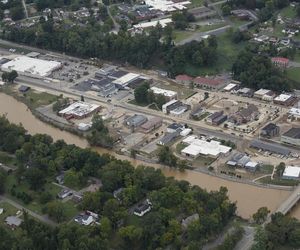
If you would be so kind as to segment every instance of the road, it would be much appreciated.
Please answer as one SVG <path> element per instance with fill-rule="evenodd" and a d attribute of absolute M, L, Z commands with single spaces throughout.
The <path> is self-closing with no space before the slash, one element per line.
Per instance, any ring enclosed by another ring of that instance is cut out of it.
<path fill-rule="evenodd" d="M 18 203 L 4 196 L 0 195 L 0 202 L 1 200 L 5 202 L 6 202 L 20 210 L 24 210 L 29 213 L 28 214 L 42 222 L 51 226 L 57 226 L 57 223 L 56 223 L 47 217 L 49 216 L 42 216 L 24 207 Z"/>
<path fill-rule="evenodd" d="M 243 237 L 237 244 L 234 249 L 235 250 L 250 250 L 254 242 L 255 227 L 245 226 L 243 227 L 245 231 Z"/>
<path fill-rule="evenodd" d="M 25 0 L 22 0 L 22 4 L 23 6 L 26 19 L 28 18 L 28 13 L 26 5 Z"/>
<path fill-rule="evenodd" d="M 110 6 L 105 7 L 107 8 L 107 12 L 109 16 L 113 22 L 114 26 L 114 30 L 111 32 L 118 33 L 120 29 L 120 26 L 115 19 L 111 13 L 110 8 Z"/>

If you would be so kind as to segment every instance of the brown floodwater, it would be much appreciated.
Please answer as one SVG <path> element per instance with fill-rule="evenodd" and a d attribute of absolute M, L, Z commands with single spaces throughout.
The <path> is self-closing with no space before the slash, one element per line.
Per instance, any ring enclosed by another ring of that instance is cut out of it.
<path fill-rule="evenodd" d="M 119 155 L 109 150 L 97 147 L 92 149 L 100 153 L 109 153 L 122 160 L 129 160 L 132 164 L 136 166 L 140 164 L 150 165 L 156 168 L 161 168 L 163 172 L 166 176 L 171 176 L 180 180 L 188 180 L 192 185 L 197 185 L 210 191 L 219 189 L 222 186 L 227 187 L 230 199 L 235 202 L 237 202 L 237 214 L 244 218 L 248 218 L 259 208 L 266 205 L 272 212 L 289 196 L 290 191 L 276 189 L 264 188 L 252 185 L 235 182 L 193 171 L 186 171 L 182 173 L 157 164 L 150 164 L 135 160 L 128 157 Z M 6 116 L 10 122 L 23 125 L 26 130 L 31 134 L 42 133 L 52 136 L 54 140 L 63 139 L 69 144 L 74 144 L 82 148 L 89 147 L 88 142 L 84 139 L 65 131 L 59 129 L 45 123 L 34 117 L 29 109 L 22 103 L 10 96 L 0 92 L 0 114 Z M 299 205 L 290 213 L 297 218 L 300 219 L 300 207 Z"/>

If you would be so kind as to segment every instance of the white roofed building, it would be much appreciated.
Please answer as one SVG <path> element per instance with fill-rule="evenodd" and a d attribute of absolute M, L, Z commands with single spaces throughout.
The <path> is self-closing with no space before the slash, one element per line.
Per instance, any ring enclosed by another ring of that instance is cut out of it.
<path fill-rule="evenodd" d="M 164 19 L 156 20 L 147 22 L 143 22 L 133 25 L 133 28 L 138 29 L 144 29 L 152 27 L 156 27 L 159 23 L 163 29 L 164 28 L 169 24 L 173 22 L 171 18 L 166 18 Z"/>
<path fill-rule="evenodd" d="M 149 6 L 150 6 L 150 11 L 151 9 L 155 10 L 159 10 L 163 12 L 171 12 L 179 10 L 182 10 L 188 8 L 185 6 L 191 4 L 191 2 L 189 1 L 185 1 L 177 2 L 179 1 L 161 0 L 145 0 L 145 4 Z"/>
<path fill-rule="evenodd" d="M 39 78 L 43 78 L 48 76 L 54 71 L 61 68 L 62 66 L 63 65 L 59 62 L 55 61 L 48 61 L 29 57 L 25 56 L 18 56 L 12 60 L 6 63 L 5 63 L 1 66 L 1 70 L 7 72 L 14 70 L 18 72 L 18 74 L 33 77 Z"/>
<path fill-rule="evenodd" d="M 286 166 L 282 176 L 283 179 L 296 179 L 294 180 L 300 179 L 300 167 L 296 166 Z"/>
<path fill-rule="evenodd" d="M 293 116 L 297 119 L 299 119 L 300 117 L 300 109 L 298 108 L 294 108 L 294 107 L 290 109 L 288 113 L 288 114 Z"/>
<path fill-rule="evenodd" d="M 86 117 L 95 112 L 99 111 L 101 107 L 98 105 L 85 102 L 78 101 L 73 103 L 66 108 L 58 112 L 59 115 L 64 117 L 67 119 L 75 118 L 77 119 L 81 119 Z"/>
<path fill-rule="evenodd" d="M 168 99 L 168 100 L 172 100 L 177 98 L 177 92 L 170 90 L 168 90 L 156 87 L 151 87 L 150 90 L 156 95 L 162 95 Z"/>
<path fill-rule="evenodd" d="M 189 157 L 195 158 L 201 155 L 215 157 L 217 157 L 221 155 L 226 155 L 231 151 L 231 147 L 226 146 L 222 145 L 219 141 L 210 140 L 209 142 L 205 140 L 199 139 L 195 136 L 192 135 L 183 140 L 183 143 L 187 144 L 188 146 L 181 151 L 182 154 Z"/>
<path fill-rule="evenodd" d="M 293 96 L 289 94 L 281 94 L 275 98 L 274 99 L 274 103 L 277 104 L 287 106 L 291 105 L 295 103 L 297 99 Z"/>
<path fill-rule="evenodd" d="M 117 88 L 121 89 L 127 87 L 128 84 L 135 80 L 139 78 L 141 76 L 138 74 L 133 73 L 129 73 L 119 78 L 112 82 L 116 85 Z"/>

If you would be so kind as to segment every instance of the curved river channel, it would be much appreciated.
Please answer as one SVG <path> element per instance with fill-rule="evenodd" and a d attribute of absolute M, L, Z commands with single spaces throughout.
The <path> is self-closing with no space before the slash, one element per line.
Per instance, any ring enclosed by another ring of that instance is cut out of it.
<path fill-rule="evenodd" d="M 165 167 L 158 164 L 150 164 L 135 160 L 125 156 L 119 155 L 111 151 L 102 148 L 94 147 L 92 149 L 100 153 L 109 153 L 120 159 L 129 161 L 136 166 L 140 164 L 150 165 L 156 168 L 161 168 L 163 172 L 166 176 L 172 176 L 177 179 L 189 181 L 192 185 L 197 185 L 208 190 L 216 190 L 223 186 L 227 186 L 230 200 L 237 202 L 237 214 L 244 218 L 248 218 L 262 206 L 267 206 L 272 212 L 289 196 L 290 191 L 276 189 L 264 188 L 252 185 L 235 182 L 193 171 L 188 170 L 183 173 Z M 45 123 L 36 118 L 25 105 L 12 97 L 3 93 L 0 93 L 0 114 L 5 115 L 10 122 L 18 124 L 21 123 L 30 134 L 43 133 L 47 134 L 53 137 L 54 140 L 63 139 L 69 144 L 74 144 L 82 148 L 89 147 L 88 142 L 84 139 L 65 131 L 59 129 Z M 292 211 L 291 215 L 299 219 L 300 219 L 300 207 L 299 205 Z"/>

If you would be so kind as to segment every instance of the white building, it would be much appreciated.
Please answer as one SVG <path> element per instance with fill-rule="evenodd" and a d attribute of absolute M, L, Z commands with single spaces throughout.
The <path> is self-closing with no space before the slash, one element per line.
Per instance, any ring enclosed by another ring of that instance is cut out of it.
<path fill-rule="evenodd" d="M 152 7 L 149 9 L 161 10 L 159 11 L 166 12 L 171 12 L 179 10 L 182 10 L 188 8 L 185 6 L 191 4 L 191 2 L 189 1 L 175 2 L 168 0 L 145 0 L 145 4 Z"/>
<path fill-rule="evenodd" d="M 59 115 L 66 117 L 81 119 L 86 117 L 93 113 L 98 111 L 101 107 L 98 105 L 85 102 L 78 101 L 73 103 L 66 108 L 60 111 L 59 110 Z"/>
<path fill-rule="evenodd" d="M 296 166 L 286 166 L 282 176 L 283 179 L 299 179 L 300 177 L 300 167 Z"/>
<path fill-rule="evenodd" d="M 169 24 L 172 23 L 172 19 L 170 18 L 164 18 L 166 19 L 154 20 L 156 21 L 143 22 L 132 26 L 136 29 L 147 29 L 145 28 L 156 27 L 159 23 L 163 29 L 164 28 Z"/>
<path fill-rule="evenodd" d="M 181 151 L 182 154 L 189 157 L 195 158 L 201 155 L 209 156 L 213 157 L 217 157 L 222 154 L 222 155 L 226 155 L 231 151 L 231 147 L 226 146 L 222 145 L 219 141 L 210 140 L 212 141 L 207 141 L 199 139 L 195 136 L 192 135 L 183 140 L 183 144 L 184 143 L 189 145 Z"/>
<path fill-rule="evenodd" d="M 265 89 L 260 89 L 255 92 L 254 93 L 254 97 L 259 98 L 257 99 L 262 99 L 263 97 L 264 96 L 272 92 L 271 90 Z"/>
<path fill-rule="evenodd" d="M 112 82 L 117 86 L 117 87 L 121 89 L 127 87 L 128 84 L 133 81 L 139 78 L 141 76 L 138 74 L 133 73 L 129 73 L 119 78 Z"/>
<path fill-rule="evenodd" d="M 151 87 L 150 90 L 156 95 L 162 95 L 168 99 L 169 100 L 176 99 L 177 97 L 177 92 L 170 90 L 168 90 L 156 87 Z"/>
<path fill-rule="evenodd" d="M 43 78 L 48 76 L 54 71 L 62 67 L 62 63 L 55 61 L 48 61 L 29 57 L 25 56 L 19 56 L 1 66 L 1 70 L 7 72 L 12 72 L 10 71 L 14 70 L 18 72 L 18 74 L 32 77 L 40 78 Z"/>
<path fill-rule="evenodd" d="M 224 87 L 223 90 L 229 92 L 237 87 L 237 84 L 233 83 L 230 83 Z"/>
<path fill-rule="evenodd" d="M 300 117 L 300 109 L 298 108 L 294 108 L 294 107 L 290 109 L 288 113 L 288 114 L 293 116 L 297 119 L 299 119 Z"/>

